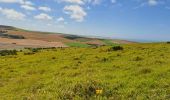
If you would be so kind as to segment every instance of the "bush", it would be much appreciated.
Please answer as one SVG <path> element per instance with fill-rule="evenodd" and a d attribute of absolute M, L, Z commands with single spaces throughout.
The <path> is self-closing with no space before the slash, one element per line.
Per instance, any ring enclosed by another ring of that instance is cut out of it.
<path fill-rule="evenodd" d="M 33 52 L 37 52 L 41 49 L 39 48 L 32 48 L 31 51 Z"/>
<path fill-rule="evenodd" d="M 1 50 L 0 52 L 0 56 L 13 55 L 17 55 L 17 51 L 15 50 Z"/>
<path fill-rule="evenodd" d="M 119 46 L 114 46 L 110 48 L 109 47 L 108 51 L 114 51 L 123 50 L 123 47 Z"/>
<path fill-rule="evenodd" d="M 32 55 L 36 53 L 33 52 L 25 52 L 24 55 Z"/>
<path fill-rule="evenodd" d="M 170 41 L 167 41 L 167 44 L 170 44 Z"/>
<path fill-rule="evenodd" d="M 35 53 L 40 51 L 41 50 L 46 49 L 44 48 L 24 48 L 29 50 L 30 50 L 30 51 Z"/>

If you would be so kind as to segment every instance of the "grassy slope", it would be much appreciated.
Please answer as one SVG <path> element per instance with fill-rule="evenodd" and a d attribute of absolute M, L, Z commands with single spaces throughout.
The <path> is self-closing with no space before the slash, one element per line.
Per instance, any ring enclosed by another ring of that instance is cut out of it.
<path fill-rule="evenodd" d="M 66 43 L 67 46 L 72 47 L 89 47 L 91 45 L 81 43 L 75 42 L 71 43 Z"/>
<path fill-rule="evenodd" d="M 168 99 L 170 95 L 170 45 L 166 44 L 139 44 L 135 45 L 124 45 L 124 51 L 108 51 L 108 47 L 103 47 L 95 49 L 91 48 L 68 48 L 60 49 L 46 50 L 40 51 L 32 55 L 26 55 L 25 56 L 23 52 L 19 52 L 17 56 L 10 56 L 0 57 L 0 97 L 3 99 L 25 99 L 46 100 L 51 98 L 66 99 L 82 100 L 82 98 L 88 100 L 89 98 L 93 100 L 106 100 L 110 99 L 118 100 L 123 99 L 127 100 L 127 98 L 132 99 L 144 100 L 148 99 L 152 100 L 159 99 Z M 94 91 L 98 89 L 103 90 L 103 94 L 96 94 Z"/>
<path fill-rule="evenodd" d="M 106 44 L 104 45 L 113 46 L 119 45 L 114 43 L 113 44 L 112 40 L 106 39 L 101 39 L 101 41 L 102 41 Z"/>

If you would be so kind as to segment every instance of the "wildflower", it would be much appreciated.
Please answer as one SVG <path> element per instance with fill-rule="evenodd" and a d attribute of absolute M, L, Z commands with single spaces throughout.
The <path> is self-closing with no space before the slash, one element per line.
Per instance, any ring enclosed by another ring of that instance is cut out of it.
<path fill-rule="evenodd" d="M 97 89 L 96 92 L 96 94 L 102 94 L 103 90 L 101 89 Z"/>

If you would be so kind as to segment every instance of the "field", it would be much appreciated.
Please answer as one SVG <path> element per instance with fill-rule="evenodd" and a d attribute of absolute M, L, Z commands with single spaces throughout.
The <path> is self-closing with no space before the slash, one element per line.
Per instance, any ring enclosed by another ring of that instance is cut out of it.
<path fill-rule="evenodd" d="M 73 35 L 69 34 L 55 33 L 45 32 L 31 31 L 9 26 L 0 25 L 0 49 L 13 49 L 13 48 L 17 49 L 21 49 L 27 47 L 27 48 L 32 47 L 36 48 L 45 47 L 82 47 L 99 46 L 108 45 L 121 44 L 131 44 L 136 42 L 134 42 L 123 40 L 116 40 L 112 39 L 112 40 L 96 38 L 89 37 L 83 36 Z"/>
<path fill-rule="evenodd" d="M 71 47 L 89 47 L 91 45 L 79 43 L 68 43 L 65 45 L 67 45 Z"/>
<path fill-rule="evenodd" d="M 4 55 L 0 56 L 0 100 L 51 100 L 55 99 L 60 100 L 137 100 L 165 100 L 170 98 L 170 44 L 164 43 L 155 43 L 147 44 L 127 44 L 119 46 L 110 46 L 96 47 L 94 48 L 90 47 L 78 48 L 74 47 L 64 48 L 38 49 L 25 49 L 17 52 L 17 54 L 11 53 Z"/>

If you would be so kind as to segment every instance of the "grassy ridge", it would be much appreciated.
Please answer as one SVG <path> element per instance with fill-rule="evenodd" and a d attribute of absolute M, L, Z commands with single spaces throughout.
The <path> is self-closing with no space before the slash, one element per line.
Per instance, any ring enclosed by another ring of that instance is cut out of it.
<path fill-rule="evenodd" d="M 55 98 L 59 100 L 83 100 L 81 99 L 90 100 L 116 100 L 125 99 L 123 100 L 132 99 L 144 100 L 151 99 L 149 100 L 162 99 L 168 99 L 170 96 L 170 44 L 159 43 L 161 44 L 143 44 L 127 45 L 123 45 L 123 50 L 116 50 L 109 46 L 97 48 L 65 48 L 51 49 L 41 50 L 34 52 L 27 50 L 20 52 L 16 55 L 0 56 L 0 95 L 1 99 L 18 99 L 16 100 L 25 99 L 42 100 L 53 99 Z"/>

